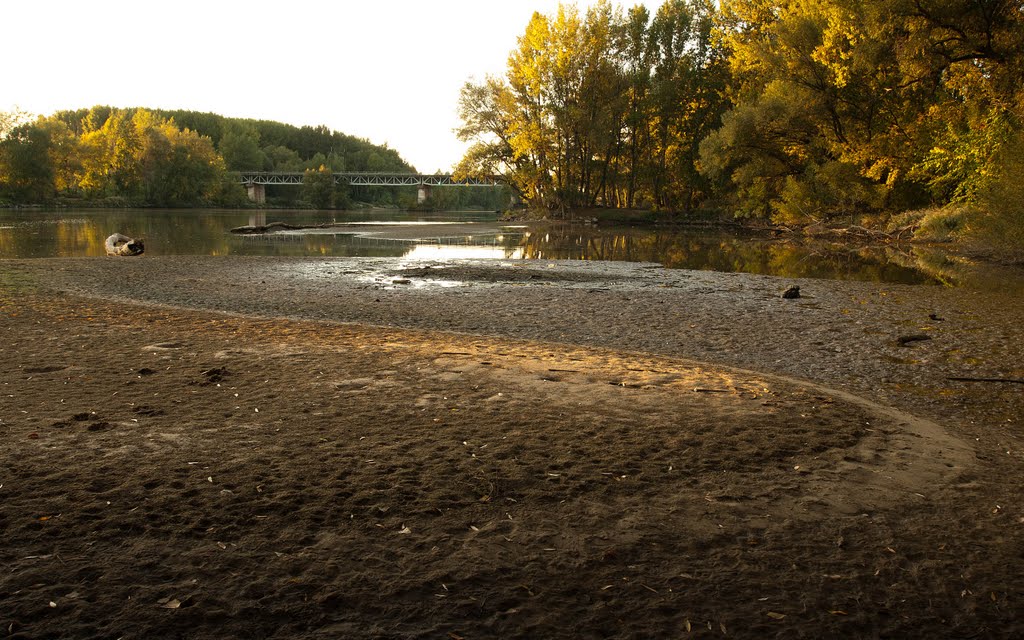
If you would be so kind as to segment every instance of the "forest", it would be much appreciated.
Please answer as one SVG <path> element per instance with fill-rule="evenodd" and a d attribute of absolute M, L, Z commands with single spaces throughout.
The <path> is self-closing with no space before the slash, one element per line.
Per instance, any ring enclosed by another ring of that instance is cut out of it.
<path fill-rule="evenodd" d="M 1024 248 L 1024 185 L 1021 181 L 1024 103 L 1024 31 L 1022 2 L 1008 0 L 668 0 L 652 14 L 641 4 L 626 10 L 604 1 L 583 12 L 563 4 L 555 15 L 535 14 L 510 54 L 505 75 L 465 84 L 459 98 L 460 138 L 472 145 L 458 168 L 462 175 L 505 173 L 532 208 L 556 213 L 591 207 L 640 208 L 671 212 L 678 218 L 713 215 L 788 226 L 844 222 L 893 231 L 907 229 L 929 239 L 964 233 L 985 244 Z"/>
<path fill-rule="evenodd" d="M 246 193 L 231 172 L 259 170 L 264 171 L 306 172 L 302 188 L 268 186 L 268 201 L 279 206 L 349 209 L 357 203 L 411 208 L 417 205 L 415 188 L 372 188 L 334 185 L 331 171 L 363 171 L 416 172 L 395 150 L 319 126 L 298 127 L 273 121 L 230 118 L 210 113 L 98 106 L 87 109 L 60 112 L 35 119 L 19 113 L 0 113 L 0 203 L 170 207 L 211 206 L 235 207 L 248 205 Z M 432 199 L 421 206 L 434 208 L 497 207 L 496 203 L 508 203 L 508 196 L 496 194 L 492 189 L 435 189 Z"/>

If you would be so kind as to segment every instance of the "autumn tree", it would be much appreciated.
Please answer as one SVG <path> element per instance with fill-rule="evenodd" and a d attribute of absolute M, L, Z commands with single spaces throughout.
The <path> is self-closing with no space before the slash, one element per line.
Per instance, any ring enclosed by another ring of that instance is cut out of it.
<path fill-rule="evenodd" d="M 688 212 L 707 196 L 708 185 L 698 170 L 699 144 L 717 126 L 726 104 L 723 96 L 726 73 L 724 56 L 712 37 L 715 12 L 714 4 L 707 0 L 668 0 L 659 9 L 649 30 L 649 46 L 653 49 L 652 60 L 653 67 L 650 110 L 651 152 L 655 165 L 650 171 L 650 197 L 658 207 Z"/>
<path fill-rule="evenodd" d="M 690 210 L 705 193 L 705 179 L 696 169 L 698 141 L 716 125 L 721 110 L 724 67 L 719 50 L 711 39 L 714 4 L 700 0 L 673 0 L 662 7 L 653 19 L 643 6 L 635 7 L 625 14 L 606 1 L 593 5 L 582 15 L 572 6 L 561 5 L 554 16 L 534 15 L 510 56 L 506 77 L 464 86 L 458 107 L 464 124 L 457 132 L 462 139 L 473 143 L 459 168 L 466 173 L 502 169 L 527 203 L 541 209 L 562 211 L 595 206 L 631 206 L 642 201 L 666 209 Z"/>
<path fill-rule="evenodd" d="M 1016 4 L 1002 0 L 908 0 L 897 2 L 837 0 L 733 0 L 723 3 L 719 31 L 729 53 L 734 107 L 701 149 L 706 175 L 727 180 L 737 213 L 766 215 L 782 221 L 803 222 L 854 212 L 881 211 L 953 201 L 971 201 L 991 173 L 999 149 L 1019 126 L 1021 12 Z"/>

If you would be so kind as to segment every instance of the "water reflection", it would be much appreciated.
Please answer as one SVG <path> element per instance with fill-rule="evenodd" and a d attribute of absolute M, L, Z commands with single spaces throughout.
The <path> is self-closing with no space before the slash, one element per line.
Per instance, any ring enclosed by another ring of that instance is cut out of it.
<path fill-rule="evenodd" d="M 861 280 L 915 284 L 933 284 L 941 281 L 910 264 L 891 260 L 887 247 L 852 247 L 836 243 L 776 240 L 754 236 L 692 230 L 684 233 L 669 229 L 642 230 L 630 229 L 594 231 L 588 230 L 571 233 L 533 233 L 526 238 L 524 247 L 527 257 L 547 259 L 593 259 L 638 262 L 657 262 L 667 267 L 797 277 Z"/>
<path fill-rule="evenodd" d="M 412 260 L 432 260 L 437 261 L 467 259 L 521 259 L 525 257 L 523 249 L 519 247 L 509 248 L 497 245 L 491 246 L 463 246 L 448 244 L 417 244 L 410 250 L 404 254 L 404 258 Z"/>
<path fill-rule="evenodd" d="M 475 212 L 451 214 L 390 211 L 352 212 L 176 210 L 125 210 L 0 211 L 0 258 L 84 257 L 105 255 L 103 240 L 114 232 L 145 239 L 147 255 L 270 255 L 399 256 L 410 247 L 408 243 L 387 248 L 380 247 L 354 248 L 345 240 L 352 235 L 328 234 L 321 238 L 298 239 L 281 236 L 237 236 L 229 233 L 233 227 L 262 225 L 280 220 L 296 225 L 375 222 L 403 224 L 434 222 L 481 222 L 496 219 L 495 214 Z"/>
<path fill-rule="evenodd" d="M 226 255 L 388 257 L 438 261 L 462 259 L 578 259 L 661 263 L 666 267 L 798 277 L 861 280 L 891 283 L 961 285 L 1024 291 L 1020 270 L 994 271 L 935 248 L 860 247 L 819 241 L 777 240 L 712 231 L 586 227 L 553 224 L 545 227 L 497 229 L 494 213 L 316 212 L 184 210 L 176 211 L 129 210 L 45 212 L 27 211 L 0 211 L 0 258 L 103 256 L 104 237 L 114 232 L 145 238 L 148 255 Z M 256 235 L 230 234 L 233 227 L 262 225 L 279 220 L 295 225 L 345 224 L 339 228 Z"/>

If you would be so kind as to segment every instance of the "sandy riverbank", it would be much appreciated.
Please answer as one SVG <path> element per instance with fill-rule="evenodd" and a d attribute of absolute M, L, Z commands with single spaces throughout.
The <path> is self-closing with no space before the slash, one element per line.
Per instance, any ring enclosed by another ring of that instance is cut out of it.
<path fill-rule="evenodd" d="M 0 495 L 2 631 L 14 637 L 674 637 L 678 636 L 1013 637 L 1019 634 L 1024 474 L 1019 440 L 1020 385 L 952 382 L 952 376 L 1021 377 L 1022 311 L 987 293 L 804 280 L 804 299 L 784 302 L 778 295 L 789 283 L 766 277 L 661 270 L 653 265 L 468 261 L 450 265 L 367 259 L 169 258 L 11 261 L 3 263 L 0 434 L 4 441 Z M 923 332 L 933 339 L 900 348 L 898 336 Z"/>

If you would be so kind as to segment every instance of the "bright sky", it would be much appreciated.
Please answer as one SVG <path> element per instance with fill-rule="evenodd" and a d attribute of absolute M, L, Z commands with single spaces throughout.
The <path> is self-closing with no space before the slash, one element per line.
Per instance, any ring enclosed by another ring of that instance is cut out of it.
<path fill-rule="evenodd" d="M 557 10 L 559 0 L 310 0 L 290 3 L 260 0 L 177 0 L 168 3 L 131 0 L 5 0 L 0 7 L 0 112 L 18 108 L 36 114 L 101 105 L 209 111 L 228 116 L 275 120 L 296 125 L 321 125 L 392 147 L 421 172 L 450 169 L 461 158 L 464 148 L 451 131 L 460 124 L 455 111 L 460 87 L 468 80 L 504 74 L 508 56 L 535 10 L 552 16 Z M 663 0 L 642 1 L 653 13 Z M 575 3 L 582 11 L 593 2 L 582 0 Z"/>

